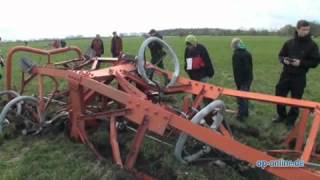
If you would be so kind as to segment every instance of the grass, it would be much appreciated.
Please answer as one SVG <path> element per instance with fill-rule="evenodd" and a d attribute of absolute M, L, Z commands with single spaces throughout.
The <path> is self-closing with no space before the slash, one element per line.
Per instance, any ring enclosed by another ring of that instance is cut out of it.
<path fill-rule="evenodd" d="M 87 148 L 81 144 L 77 144 L 72 142 L 67 138 L 62 135 L 46 137 L 19 137 L 13 140 L 10 140 L 1 146 L 0 161 L 0 179 L 12 180 L 17 179 L 73 179 L 99 179 L 105 176 L 111 177 L 112 173 L 113 165 L 110 165 L 111 161 L 105 166 L 103 166 L 96 161 L 94 156 L 90 153 L 89 154 Z M 108 166 L 108 169 L 103 168 Z"/>
<path fill-rule="evenodd" d="M 86 146 L 72 142 L 62 134 L 39 137 L 20 137 L 4 140 L 0 146 L 0 179 L 111 179 L 118 168 L 111 163 L 111 154 L 107 154 L 110 161 L 101 164 L 96 161 L 93 155 Z M 173 149 L 154 142 L 150 140 L 146 140 L 138 163 L 138 169 L 147 169 L 150 174 L 163 174 L 163 179 L 250 179 L 249 177 L 239 173 L 232 167 L 219 168 L 213 165 L 199 165 L 185 166 L 177 162 L 173 156 Z M 278 53 L 282 45 L 289 37 L 264 36 L 245 36 L 240 38 L 242 38 L 247 45 L 249 50 L 253 55 L 254 77 L 254 82 L 252 86 L 252 91 L 268 94 L 274 94 L 274 90 L 282 68 L 277 59 Z M 276 106 L 257 102 L 251 102 L 250 117 L 243 123 L 236 122 L 233 115 L 227 114 L 227 120 L 233 124 L 244 129 L 256 129 L 259 133 L 259 137 L 241 134 L 236 137 L 239 141 L 259 149 L 274 149 L 282 147 L 281 143 L 287 132 L 285 126 L 271 124 L 271 120 L 274 116 Z M 209 81 L 215 85 L 233 89 L 235 88 L 233 78 L 231 61 L 232 51 L 229 46 L 232 37 L 200 36 L 198 39 L 200 43 L 206 46 L 213 61 L 215 69 L 215 77 Z M 312 69 L 308 74 L 308 84 L 303 98 L 309 100 L 319 102 L 320 93 L 319 74 L 318 69 Z M 15 56 L 14 63 L 14 76 L 15 82 L 19 82 L 20 70 L 18 61 L 20 57 L 25 56 L 41 64 L 46 61 L 46 57 L 42 56 L 33 56 L 29 54 L 20 53 Z M 143 38 L 137 37 L 131 37 L 129 38 L 124 38 L 124 52 L 131 54 L 136 55 Z M 174 49 L 183 65 L 184 37 L 165 37 L 165 39 Z M 81 39 L 79 40 L 67 40 L 68 45 L 78 46 L 85 52 L 90 43 L 91 39 Z M 3 55 L 7 55 L 9 49 L 17 45 L 16 43 L 5 43 L 0 45 Z M 222 97 L 229 108 L 233 109 L 237 108 L 235 99 L 230 97 Z M 70 59 L 76 55 L 72 53 L 60 55 L 54 57 L 54 62 Z M 48 48 L 48 41 L 40 42 L 29 42 L 29 46 L 40 48 Z M 105 56 L 110 56 L 110 39 L 104 39 L 105 47 Z M 27 90 L 29 94 L 37 94 L 34 88 L 36 83 L 34 81 L 34 86 Z M 146 160 L 154 159 L 154 163 L 149 164 L 145 167 Z M 51 83 L 47 81 L 46 89 L 50 89 Z M 182 70 L 180 75 L 187 77 L 186 73 Z M 0 83 L 0 90 L 4 89 L 4 83 Z M 129 141 L 126 145 L 127 149 L 130 147 Z M 0 69 L 0 73 L 4 74 L 3 69 Z M 320 39 L 315 39 L 319 45 Z M 163 172 L 159 172 L 159 166 Z"/>

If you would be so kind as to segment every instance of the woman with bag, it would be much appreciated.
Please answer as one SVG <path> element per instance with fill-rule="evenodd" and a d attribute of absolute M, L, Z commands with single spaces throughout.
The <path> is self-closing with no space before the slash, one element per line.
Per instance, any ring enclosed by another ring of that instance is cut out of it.
<path fill-rule="evenodd" d="M 188 35 L 185 40 L 186 44 L 186 46 L 184 56 L 185 64 L 184 68 L 188 75 L 189 75 L 190 79 L 199 81 L 204 82 L 208 82 L 209 79 L 213 77 L 214 73 L 214 69 L 209 55 L 206 48 L 201 44 L 199 44 L 195 36 L 193 35 Z"/>

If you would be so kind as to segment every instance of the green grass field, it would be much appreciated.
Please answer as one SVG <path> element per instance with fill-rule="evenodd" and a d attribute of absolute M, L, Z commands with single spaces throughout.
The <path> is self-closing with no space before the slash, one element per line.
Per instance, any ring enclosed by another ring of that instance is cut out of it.
<path fill-rule="evenodd" d="M 23 179 L 58 179 L 115 179 L 115 174 L 120 171 L 111 161 L 111 153 L 107 154 L 107 162 L 99 163 L 89 149 L 84 145 L 74 143 L 62 134 L 53 134 L 43 137 L 19 137 L 6 140 L 0 144 L 0 179 L 8 180 Z M 242 174 L 229 165 L 223 168 L 219 168 L 213 164 L 205 164 L 185 166 L 178 163 L 173 156 L 173 149 L 162 145 L 150 140 L 145 141 L 140 158 L 137 163 L 138 169 L 146 170 L 151 174 L 157 174 L 160 179 L 251 179 L 249 175 Z M 290 37 L 274 37 L 246 36 L 241 37 L 248 47 L 253 56 L 254 76 L 254 82 L 252 85 L 252 91 L 268 94 L 274 94 L 275 86 L 279 78 L 282 67 L 279 63 L 277 56 L 282 44 Z M 287 132 L 286 127 L 282 125 L 271 124 L 271 120 L 275 115 L 275 106 L 271 104 L 265 104 L 251 101 L 250 116 L 245 122 L 241 123 L 236 121 L 233 115 L 227 115 L 228 121 L 236 126 L 246 129 L 254 128 L 259 131 L 259 137 L 251 136 L 240 133 L 235 138 L 244 143 L 259 149 L 276 149 L 282 147 L 281 143 Z M 209 82 L 218 86 L 234 89 L 231 59 L 232 51 L 229 45 L 232 37 L 200 36 L 198 39 L 200 43 L 206 46 L 213 61 L 215 69 L 215 76 Z M 320 102 L 320 72 L 318 68 L 310 70 L 308 74 L 308 82 L 303 99 Z M 165 41 L 171 45 L 179 57 L 182 67 L 183 63 L 183 56 L 185 45 L 183 37 L 165 37 Z M 124 52 L 131 54 L 136 55 L 143 38 L 133 37 L 128 38 L 124 38 Z M 20 57 L 26 56 L 31 58 L 39 63 L 45 61 L 46 57 L 36 56 L 31 56 L 28 54 L 19 53 L 15 58 L 14 62 L 14 78 L 16 81 L 20 77 L 18 61 Z M 68 45 L 78 46 L 85 52 L 90 43 L 91 39 L 83 39 L 81 40 L 67 40 Z M 230 97 L 222 97 L 229 109 L 235 109 L 237 108 L 235 99 Z M 6 56 L 9 49 L 17 45 L 17 43 L 2 43 L 0 46 L 3 55 Z M 37 48 L 48 48 L 48 41 L 43 41 L 39 42 L 30 42 L 29 46 Z M 75 55 L 70 53 L 65 55 L 55 56 L 54 61 L 58 61 L 67 60 Z M 110 56 L 110 39 L 104 39 L 105 47 L 105 56 Z M 154 159 L 154 162 L 143 166 L 144 160 Z M 4 90 L 4 79 L 2 79 L 0 85 L 0 90 Z M 182 69 L 181 76 L 187 77 L 185 72 Z M 29 93 L 37 93 L 31 87 Z M 0 73 L 4 75 L 4 69 L 0 69 Z M 320 43 L 319 37 L 315 42 Z M 159 173 L 159 165 L 161 169 Z"/>

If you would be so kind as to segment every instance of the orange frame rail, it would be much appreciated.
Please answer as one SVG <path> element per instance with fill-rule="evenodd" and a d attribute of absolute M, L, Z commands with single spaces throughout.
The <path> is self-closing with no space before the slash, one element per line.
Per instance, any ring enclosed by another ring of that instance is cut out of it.
<path fill-rule="evenodd" d="M 18 46 L 9 50 L 8 55 L 8 57 L 6 63 L 6 79 L 5 88 L 7 89 L 11 89 L 12 77 L 12 67 L 13 55 L 18 52 L 27 52 L 36 54 L 41 55 L 46 55 L 48 56 L 47 63 L 50 64 L 51 64 L 51 56 L 54 55 L 64 53 L 69 51 L 73 51 L 76 52 L 79 58 L 83 58 L 81 57 L 83 56 L 81 51 L 80 48 L 76 47 L 71 47 L 61 48 L 49 50 L 45 50 L 39 49 L 23 46 Z"/>
<path fill-rule="evenodd" d="M 99 116 L 104 116 L 109 117 L 111 132 L 110 141 L 115 162 L 120 166 L 128 169 L 134 171 L 134 165 L 136 161 L 138 152 L 141 146 L 144 135 L 147 131 L 151 131 L 160 135 L 164 135 L 166 129 L 171 127 L 188 134 L 202 142 L 220 150 L 230 155 L 254 165 L 260 160 L 270 161 L 276 158 L 264 152 L 240 143 L 231 137 L 227 130 L 222 128 L 222 134 L 192 123 L 187 119 L 160 104 L 156 104 L 147 99 L 145 93 L 147 91 L 157 89 L 140 80 L 139 76 L 131 77 L 131 73 L 137 75 L 136 70 L 136 66 L 131 62 L 126 63 L 120 59 L 118 64 L 108 68 L 90 71 L 72 70 L 64 70 L 46 67 L 38 67 L 33 69 L 32 73 L 39 76 L 39 83 L 42 83 L 41 76 L 48 76 L 64 79 L 69 81 L 70 116 L 71 124 L 70 136 L 75 139 L 79 140 L 90 147 L 98 158 L 102 158 L 89 140 L 85 127 L 87 123 Z M 270 151 L 270 154 L 293 152 L 300 155 L 300 159 L 307 163 L 315 156 L 314 152 L 320 123 L 320 104 L 315 102 L 287 98 L 228 89 L 179 77 L 177 81 L 178 86 L 162 89 L 163 92 L 172 93 L 188 93 L 194 95 L 199 95 L 193 106 L 197 108 L 204 98 L 213 100 L 225 95 L 226 96 L 240 97 L 257 101 L 276 104 L 280 104 L 299 107 L 304 109 L 301 119 L 297 125 L 288 136 L 285 143 L 288 144 L 292 141 L 296 141 L 295 150 L 286 150 Z M 94 116 L 86 114 L 86 106 L 95 94 L 112 100 L 118 103 L 128 111 L 122 112 L 125 117 L 132 122 L 139 125 L 139 128 L 133 143 L 132 148 L 125 162 L 121 161 L 115 125 L 116 118 L 108 114 L 120 113 L 118 112 L 103 112 Z M 320 179 L 319 173 L 306 167 L 294 168 L 275 168 L 267 167 L 265 170 L 282 178 L 287 179 L 305 179 L 312 180 Z M 32 52 L 38 54 L 44 54 L 48 55 L 48 63 L 50 63 L 50 55 L 64 52 L 72 50 L 77 51 L 80 58 L 81 54 L 79 48 L 69 49 L 59 49 L 52 51 L 46 51 L 21 47 L 17 47 L 10 51 L 7 68 L 6 88 L 11 89 L 11 62 L 14 53 L 20 51 Z M 315 114 L 309 135 L 305 143 L 304 138 L 309 115 L 311 111 Z M 151 65 L 147 67 L 153 68 L 159 73 L 165 74 L 171 79 L 173 74 Z M 120 90 L 108 84 L 114 79 L 118 81 Z M 42 88 L 38 89 L 43 97 Z M 137 83 L 134 87 L 131 82 Z M 150 176 L 144 176 L 146 180 Z M 187 107 L 182 108 L 186 111 Z"/>

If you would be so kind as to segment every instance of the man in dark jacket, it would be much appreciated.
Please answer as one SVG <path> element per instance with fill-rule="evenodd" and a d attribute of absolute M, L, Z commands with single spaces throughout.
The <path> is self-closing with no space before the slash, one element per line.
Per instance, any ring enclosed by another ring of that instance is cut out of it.
<path fill-rule="evenodd" d="M 101 57 L 102 54 L 104 54 L 104 47 L 102 39 L 101 39 L 99 34 L 97 34 L 95 38 L 92 40 L 90 48 L 91 47 L 95 52 L 95 56 L 97 57 Z"/>
<path fill-rule="evenodd" d="M 163 69 L 164 69 L 163 61 L 162 61 L 164 57 L 166 54 L 161 44 L 157 42 L 151 42 L 148 46 L 150 50 L 151 58 L 151 63 L 158 66 L 159 67 Z M 152 29 L 151 29 L 149 33 L 150 37 L 151 36 L 157 37 L 161 39 L 163 38 L 156 30 Z"/>
<path fill-rule="evenodd" d="M 63 39 L 61 41 L 60 39 L 60 44 L 62 48 L 66 47 L 67 45 L 66 41 Z"/>
<path fill-rule="evenodd" d="M 301 99 L 303 95 L 306 84 L 306 75 L 310 67 L 311 68 L 315 68 L 318 64 L 320 60 L 319 49 L 316 43 L 311 39 L 310 30 L 310 24 L 304 20 L 298 21 L 294 38 L 287 41 L 283 46 L 279 54 L 279 59 L 283 66 L 283 70 L 281 74 L 280 79 L 276 87 L 276 95 L 279 96 L 286 97 L 289 92 L 291 92 L 291 97 L 297 99 Z M 299 109 L 295 107 L 291 107 L 290 111 L 287 113 L 285 106 L 281 105 L 277 105 L 277 112 L 278 116 L 273 122 L 285 122 L 290 129 L 294 125 L 296 120 L 299 114 Z"/>
<path fill-rule="evenodd" d="M 121 37 L 118 36 L 116 32 L 113 32 L 113 37 L 111 41 L 111 49 L 112 57 L 118 57 L 122 51 L 123 48 L 122 41 Z"/>
<path fill-rule="evenodd" d="M 253 79 L 252 66 L 252 58 L 251 54 L 247 51 L 246 47 L 242 41 L 238 38 L 234 38 L 231 43 L 231 46 L 234 50 L 232 59 L 233 69 L 234 79 L 237 89 L 243 91 L 250 91 L 250 87 Z M 248 102 L 249 103 L 247 99 L 237 98 L 238 106 L 238 110 L 237 119 L 239 120 L 243 120 L 244 118 L 249 116 L 248 106 Z"/>
<path fill-rule="evenodd" d="M 186 44 L 186 46 L 184 56 L 185 64 L 184 68 L 191 79 L 203 82 L 207 82 L 209 79 L 213 77 L 214 73 L 214 69 L 209 55 L 206 48 L 201 44 L 199 44 L 195 36 L 193 35 L 188 35 L 185 40 Z"/>

